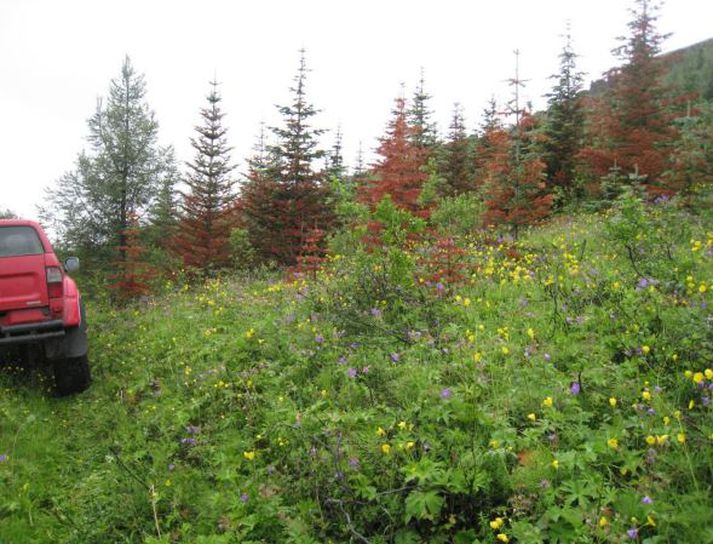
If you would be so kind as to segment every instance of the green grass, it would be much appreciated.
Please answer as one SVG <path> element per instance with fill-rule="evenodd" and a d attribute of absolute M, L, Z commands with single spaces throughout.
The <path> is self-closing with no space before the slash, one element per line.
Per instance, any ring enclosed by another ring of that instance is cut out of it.
<path fill-rule="evenodd" d="M 3 368 L 0 377 L 0 505 L 0 542 L 460 542 L 713 542 L 713 420 L 703 387 L 713 382 L 704 372 L 713 366 L 711 310 L 713 283 L 713 228 L 709 220 L 662 208 L 565 219 L 531 232 L 518 243 L 494 242 L 484 235 L 457 242 L 466 251 L 456 259 L 465 281 L 438 289 L 431 275 L 444 265 L 430 245 L 338 257 L 314 280 L 287 283 L 227 278 L 194 288 L 182 288 L 154 300 L 121 311 L 89 304 L 94 384 L 85 394 L 60 400 L 48 392 L 46 375 Z M 636 240 L 637 252 L 631 260 L 624 244 Z"/>

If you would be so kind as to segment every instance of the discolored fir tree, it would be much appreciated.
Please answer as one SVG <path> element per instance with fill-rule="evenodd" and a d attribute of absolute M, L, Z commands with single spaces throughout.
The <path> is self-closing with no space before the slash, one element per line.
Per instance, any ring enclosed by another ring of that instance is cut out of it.
<path fill-rule="evenodd" d="M 447 140 L 444 144 L 441 152 L 440 169 L 443 180 L 444 192 L 449 196 L 458 195 L 475 189 L 473 174 L 474 161 L 472 159 L 472 143 L 467 135 L 462 107 L 457 102 L 454 107 Z"/>
<path fill-rule="evenodd" d="M 520 107 L 519 89 L 524 85 L 519 76 L 519 51 L 515 51 L 516 57 L 516 66 L 515 77 L 509 80 L 514 90 L 514 98 L 510 105 L 508 113 L 514 116 L 515 123 L 512 131 L 493 129 L 488 136 L 492 146 L 491 155 L 487 163 L 488 175 L 485 188 L 486 197 L 485 204 L 487 208 L 483 218 L 486 225 L 506 225 L 516 240 L 523 226 L 534 224 L 550 214 L 552 195 L 547 192 L 544 177 L 545 164 L 540 157 L 536 140 L 536 119 L 528 112 Z"/>
<path fill-rule="evenodd" d="M 482 113 L 482 120 L 477 132 L 474 149 L 474 182 L 476 187 L 481 188 L 488 176 L 488 164 L 492 157 L 492 153 L 494 144 L 491 140 L 492 135 L 503 129 L 503 125 L 500 112 L 494 95 L 488 102 Z"/>
<path fill-rule="evenodd" d="M 547 94 L 548 108 L 544 127 L 543 158 L 546 164 L 546 177 L 551 188 L 558 187 L 566 194 L 572 194 L 577 165 L 577 156 L 583 144 L 585 115 L 582 92 L 584 73 L 577 71 L 576 62 L 578 55 L 574 52 L 571 35 L 568 27 L 560 59 L 560 72 L 550 77 L 556 81 L 551 92 Z"/>
<path fill-rule="evenodd" d="M 260 132 L 256 143 L 253 149 L 254 153 L 247 161 L 248 169 L 245 180 L 241 185 L 238 206 L 240 216 L 248 235 L 248 240 L 257 253 L 258 259 L 264 262 L 275 259 L 275 254 L 272 243 L 275 233 L 275 226 L 273 216 L 275 212 L 274 199 L 278 189 L 278 167 L 277 160 L 268 149 L 264 124 L 261 124 Z"/>
<path fill-rule="evenodd" d="M 377 153 L 381 158 L 373 167 L 373 176 L 360 189 L 360 197 L 374 209 L 386 195 L 390 195 L 394 205 L 420 216 L 427 216 L 428 212 L 419 204 L 419 198 L 428 174 L 424 171 L 428 150 L 415 144 L 411 138 L 416 129 L 408 124 L 404 98 L 397 98 L 395 108 L 392 113 L 392 118 L 387 127 L 386 135 L 381 138 Z"/>
<path fill-rule="evenodd" d="M 660 8 L 660 4 L 651 0 L 635 0 L 636 8 L 631 10 L 632 18 L 628 24 L 630 35 L 618 38 L 623 44 L 612 51 L 623 61 L 623 65 L 607 73 L 607 88 L 599 104 L 592 105 L 597 116 L 588 116 L 595 121 L 590 134 L 592 143 L 581 151 L 581 156 L 587 163 L 589 172 L 595 176 L 604 176 L 615 165 L 622 170 L 625 179 L 632 177 L 644 181 L 650 189 L 659 180 L 666 165 L 667 149 L 676 135 L 670 123 L 671 116 L 666 107 L 666 90 L 662 83 L 663 63 L 659 56 L 661 45 L 667 36 L 656 31 L 657 12 Z"/>
<path fill-rule="evenodd" d="M 267 181 L 253 187 L 253 191 L 243 195 L 243 205 L 249 207 L 253 215 L 248 223 L 248 230 L 259 224 L 263 238 L 261 245 L 276 263 L 291 266 L 295 264 L 308 232 L 314 228 L 328 231 L 335 219 L 330 206 L 329 189 L 324 173 L 315 169 L 316 162 L 324 157 L 326 153 L 318 147 L 318 137 L 325 131 L 312 127 L 313 118 L 318 112 L 307 99 L 305 86 L 308 71 L 305 58 L 305 51 L 301 49 L 298 73 L 294 78 L 295 84 L 290 89 L 292 96 L 292 104 L 277 107 L 285 124 L 270 129 L 276 137 L 276 142 L 267 149 L 272 162 Z M 250 233 L 251 239 L 255 237 L 255 233 Z M 269 203 L 261 200 L 269 198 Z"/>
<path fill-rule="evenodd" d="M 175 242 L 176 249 L 183 259 L 185 265 L 205 272 L 229 265 L 230 260 L 229 239 L 232 226 L 232 215 L 230 211 L 235 199 L 234 189 L 235 181 L 230 175 L 235 166 L 230 163 L 230 148 L 227 143 L 226 135 L 227 131 L 222 122 L 225 115 L 220 108 L 221 98 L 217 89 L 219 83 L 212 81 L 210 93 L 206 97 L 208 105 L 199 111 L 203 123 L 195 127 L 198 136 L 190 140 L 195 152 L 194 162 L 187 163 L 189 170 L 185 182 L 189 189 L 184 195 L 181 207 L 182 213 Z"/>

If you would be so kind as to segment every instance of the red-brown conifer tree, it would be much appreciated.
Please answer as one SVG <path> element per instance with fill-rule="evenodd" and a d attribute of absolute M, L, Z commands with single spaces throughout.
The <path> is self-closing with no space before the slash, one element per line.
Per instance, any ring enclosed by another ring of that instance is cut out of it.
<path fill-rule="evenodd" d="M 230 164 L 229 150 L 225 136 L 227 131 L 222 125 L 222 119 L 225 114 L 221 112 L 219 105 L 221 98 L 217 91 L 217 82 L 211 82 L 212 88 L 207 98 L 209 104 L 199 112 L 205 124 L 195 127 L 199 137 L 191 139 L 191 144 L 196 151 L 194 162 L 187 164 L 190 172 L 185 181 L 190 191 L 183 196 L 182 213 L 174 246 L 187 267 L 206 271 L 228 265 L 230 261 L 229 239 L 234 215 L 231 210 L 235 200 L 233 189 L 235 182 L 230 175 L 235 166 Z"/>
<path fill-rule="evenodd" d="M 373 208 L 388 194 L 396 206 L 420 216 L 427 216 L 428 212 L 419 204 L 419 197 L 428 176 L 423 169 L 427 153 L 426 148 L 417 145 L 410 139 L 414 129 L 407 122 L 407 115 L 404 98 L 396 98 L 396 107 L 393 111 L 393 116 L 387 127 L 386 134 L 381 140 L 377 152 L 382 158 L 373 166 L 373 176 L 360 188 L 361 198 Z"/>

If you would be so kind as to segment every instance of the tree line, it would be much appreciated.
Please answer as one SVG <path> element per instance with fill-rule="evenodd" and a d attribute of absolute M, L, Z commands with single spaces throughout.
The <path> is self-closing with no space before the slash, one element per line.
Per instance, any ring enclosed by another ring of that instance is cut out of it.
<path fill-rule="evenodd" d="M 228 140 L 218 82 L 212 81 L 192 139 L 193 159 L 180 168 L 172 148 L 158 145 L 158 122 L 145 100 L 146 84 L 128 57 L 88 123 L 90 148 L 77 156 L 76 166 L 48 190 L 40 218 L 53 228 L 62 244 L 111 267 L 116 290 L 130 297 L 147 291 L 148 280 L 173 264 L 200 275 L 222 269 L 267 263 L 298 268 L 318 258 L 328 234 L 357 223 L 376 223 L 369 216 L 386 197 L 398 208 L 428 222 L 449 206 L 458 206 L 478 225 L 500 229 L 517 238 L 521 229 L 545 219 L 554 213 L 576 207 L 603 208 L 625 191 L 635 189 L 651 199 L 678 196 L 685 202 L 708 190 L 713 179 L 713 104 L 690 90 L 666 87 L 663 77 L 666 67 L 660 55 L 665 36 L 656 31 L 658 4 L 650 0 L 635 0 L 626 34 L 614 51 L 621 64 L 607 73 L 598 92 L 585 92 L 571 35 L 567 32 L 545 111 L 535 112 L 522 102 L 518 52 L 508 100 L 491 100 L 483 111 L 481 124 L 473 134 L 466 129 L 462 107 L 455 103 L 446 136 L 438 134 L 422 75 L 413 97 L 397 96 L 373 165 L 364 165 L 361 151 L 353 169 L 347 169 L 343 156 L 340 130 L 330 150 L 321 146 L 324 131 L 313 124 L 319 110 L 308 100 L 306 55 L 302 50 L 288 105 L 278 107 L 282 124 L 262 128 L 244 174 L 238 176 Z"/>

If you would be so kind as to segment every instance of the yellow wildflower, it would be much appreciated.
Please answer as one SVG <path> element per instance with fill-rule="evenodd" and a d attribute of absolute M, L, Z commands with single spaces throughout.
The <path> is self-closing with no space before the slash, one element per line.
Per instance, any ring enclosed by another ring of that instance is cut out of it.
<path fill-rule="evenodd" d="M 496 517 L 495 519 L 489 522 L 490 527 L 495 530 L 499 529 L 500 528 L 504 525 L 504 519 L 500 517 Z"/>
<path fill-rule="evenodd" d="M 543 406 L 548 408 L 553 406 L 553 400 L 551 396 L 547 396 L 542 402 L 542 404 Z"/>
<path fill-rule="evenodd" d="M 475 363 L 476 363 L 480 362 L 482 358 L 482 354 L 479 352 L 477 352 L 473 354 L 473 359 Z"/>
<path fill-rule="evenodd" d="M 607 445 L 612 449 L 618 449 L 619 445 L 618 439 L 616 438 L 609 438 L 607 441 Z"/>
<path fill-rule="evenodd" d="M 656 438 L 656 444 L 659 445 L 664 445 L 668 440 L 669 436 L 668 434 L 664 434 L 662 435 L 657 435 Z"/>
<path fill-rule="evenodd" d="M 692 379 L 693 375 L 693 372 L 690 370 L 686 370 L 684 373 L 685 378 L 690 379 Z"/>
<path fill-rule="evenodd" d="M 648 401 L 650 401 L 652 397 L 651 393 L 647 390 L 644 390 L 641 395 L 643 400 Z"/>
<path fill-rule="evenodd" d="M 645 440 L 648 445 L 654 445 L 656 442 L 656 438 L 652 435 L 648 435 Z"/>
<path fill-rule="evenodd" d="M 255 456 L 255 452 L 253 451 L 245 451 L 243 452 L 243 456 L 246 460 L 250 461 L 254 460 Z"/>
<path fill-rule="evenodd" d="M 399 429 L 401 430 L 405 430 L 407 427 L 408 426 L 406 422 L 404 421 L 400 421 L 398 424 Z"/>
<path fill-rule="evenodd" d="M 496 537 L 497 539 L 498 540 L 504 543 L 508 543 L 509 541 L 509 537 L 504 533 L 498 533 Z"/>
<path fill-rule="evenodd" d="M 609 403 L 611 407 L 616 407 L 617 403 L 617 399 L 614 397 L 610 397 L 609 399 Z"/>
<path fill-rule="evenodd" d="M 378 427 L 376 431 L 377 436 L 382 437 L 386 435 L 386 431 L 381 427 Z"/>
<path fill-rule="evenodd" d="M 691 399 L 689 402 L 688 407 L 689 410 L 692 410 L 695 406 L 695 401 Z"/>
<path fill-rule="evenodd" d="M 608 519 L 604 516 L 601 516 L 598 522 L 599 527 L 602 528 L 603 528 L 610 524 L 609 523 Z"/>
<path fill-rule="evenodd" d="M 553 467 L 556 471 L 559 467 L 559 461 L 556 459 L 551 462 L 552 469 Z"/>
<path fill-rule="evenodd" d="M 510 351 L 508 347 L 506 346 L 502 346 L 501 350 L 504 355 L 508 355 Z"/>
<path fill-rule="evenodd" d="M 684 444 L 686 441 L 686 437 L 685 433 L 681 432 L 677 434 L 677 440 L 680 444 Z"/>
<path fill-rule="evenodd" d="M 698 384 L 704 381 L 704 374 L 701 372 L 696 372 L 693 376 L 693 381 Z"/>
<path fill-rule="evenodd" d="M 389 454 L 391 450 L 391 448 L 390 444 L 386 443 L 383 443 L 380 448 L 383 454 Z"/>
<path fill-rule="evenodd" d="M 713 370 L 709 368 L 707 368 L 704 372 L 705 377 L 709 380 L 713 380 Z"/>
<path fill-rule="evenodd" d="M 528 328 L 527 330 L 527 334 L 530 339 L 533 340 L 535 336 L 535 332 L 533 328 Z"/>
<path fill-rule="evenodd" d="M 536 415 L 533 413 L 531 413 L 527 415 L 527 418 L 531 421 L 536 421 Z"/>
<path fill-rule="evenodd" d="M 647 345 L 643 345 L 641 348 L 642 352 L 644 355 L 648 355 L 650 352 L 650 347 Z"/>

